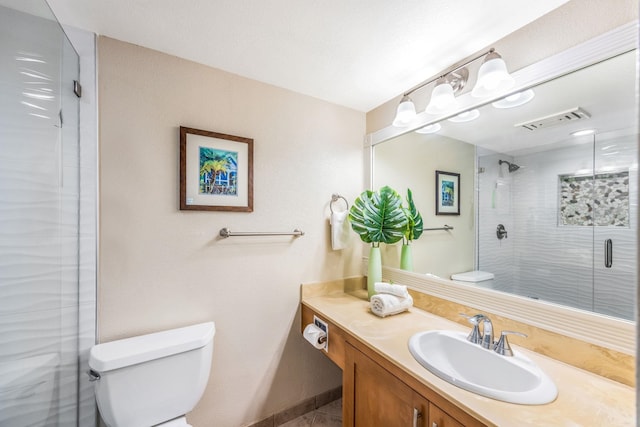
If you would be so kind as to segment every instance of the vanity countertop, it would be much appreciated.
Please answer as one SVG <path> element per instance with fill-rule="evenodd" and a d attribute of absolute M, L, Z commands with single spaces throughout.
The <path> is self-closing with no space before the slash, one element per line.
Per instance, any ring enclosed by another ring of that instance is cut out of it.
<path fill-rule="evenodd" d="M 408 349 L 408 340 L 414 334 L 421 331 L 442 329 L 463 331 L 468 330 L 456 323 L 414 307 L 407 312 L 385 318 L 381 318 L 371 313 L 365 292 L 346 293 L 328 289 L 305 292 L 303 284 L 301 302 L 413 377 L 486 424 L 504 427 L 509 426 L 635 426 L 635 390 L 631 387 L 574 367 L 515 345 L 513 349 L 531 359 L 554 380 L 560 393 L 554 402 L 544 405 L 517 405 L 490 399 L 459 388 L 437 377 L 424 368 L 413 358 Z"/>

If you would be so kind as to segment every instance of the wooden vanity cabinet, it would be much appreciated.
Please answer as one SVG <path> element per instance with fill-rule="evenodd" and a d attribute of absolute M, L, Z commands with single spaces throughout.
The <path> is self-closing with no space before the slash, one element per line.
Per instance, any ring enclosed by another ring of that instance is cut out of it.
<path fill-rule="evenodd" d="M 324 353 L 343 370 L 343 426 L 350 427 L 485 427 L 486 426 L 378 354 L 355 337 L 328 321 L 329 328 L 328 352 Z M 303 303 L 301 316 L 302 330 L 308 324 L 313 322 L 314 311 Z M 327 321 L 323 316 L 318 315 L 323 320 Z"/>
<path fill-rule="evenodd" d="M 346 351 L 345 367 L 343 371 L 343 426 L 348 427 L 451 427 L 464 427 L 464 425 L 414 390 L 390 372 L 353 346 L 347 343 L 345 347 Z M 469 425 L 478 426 L 483 425 L 473 420 Z"/>

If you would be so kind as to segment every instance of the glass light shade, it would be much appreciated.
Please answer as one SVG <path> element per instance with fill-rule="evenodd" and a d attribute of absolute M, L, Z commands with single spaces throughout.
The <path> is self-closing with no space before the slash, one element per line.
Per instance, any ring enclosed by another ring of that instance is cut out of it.
<path fill-rule="evenodd" d="M 474 109 L 472 110 L 466 111 L 459 114 L 453 117 L 448 119 L 448 121 L 456 123 L 460 123 L 467 122 L 477 119 L 480 115 L 480 113 L 478 109 Z"/>
<path fill-rule="evenodd" d="M 512 108 L 526 104 L 534 98 L 535 94 L 533 90 L 530 89 L 510 95 L 498 101 L 492 103 L 492 106 L 496 108 L 503 109 Z"/>
<path fill-rule="evenodd" d="M 445 81 L 439 81 L 433 90 L 430 101 L 425 111 L 429 114 L 440 114 L 449 111 L 456 106 L 457 102 L 454 93 L 453 87 Z"/>
<path fill-rule="evenodd" d="M 595 129 L 582 129 L 584 130 L 579 130 L 571 133 L 572 136 L 576 137 L 594 134 L 595 133 Z"/>
<path fill-rule="evenodd" d="M 405 127 L 414 119 L 416 115 L 416 111 L 415 106 L 411 99 L 407 96 L 404 96 L 401 101 L 397 108 L 396 115 L 392 124 L 395 127 Z"/>
<path fill-rule="evenodd" d="M 476 84 L 470 94 L 474 97 L 486 97 L 508 89 L 514 86 L 515 82 L 512 76 L 508 73 L 505 61 L 495 52 L 487 55 L 485 61 L 481 66 L 479 70 Z"/>
<path fill-rule="evenodd" d="M 437 123 L 429 125 L 416 130 L 415 132 L 421 134 L 429 134 L 438 132 L 441 128 L 441 124 L 440 123 Z"/>

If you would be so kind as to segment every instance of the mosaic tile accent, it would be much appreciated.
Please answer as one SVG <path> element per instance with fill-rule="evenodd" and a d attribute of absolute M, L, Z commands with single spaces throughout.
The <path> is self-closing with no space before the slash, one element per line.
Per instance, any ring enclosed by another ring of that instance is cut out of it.
<path fill-rule="evenodd" d="M 560 196 L 559 224 L 563 226 L 608 226 L 629 227 L 629 171 L 622 172 L 597 174 L 593 176 L 559 175 Z"/>

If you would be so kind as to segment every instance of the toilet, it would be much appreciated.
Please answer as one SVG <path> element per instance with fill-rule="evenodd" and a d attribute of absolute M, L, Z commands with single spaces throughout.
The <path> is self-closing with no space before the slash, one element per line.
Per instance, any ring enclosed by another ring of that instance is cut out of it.
<path fill-rule="evenodd" d="M 99 344 L 92 347 L 89 358 L 90 380 L 94 382 L 96 399 L 101 416 L 107 427 L 148 427 L 152 426 L 175 427 L 188 427 L 185 415 L 194 408 L 202 396 L 208 381 L 211 366 L 215 325 L 212 321 L 190 326 Z"/>
<path fill-rule="evenodd" d="M 55 416 L 56 412 L 55 392 L 57 391 L 57 373 L 60 363 L 60 356 L 56 353 L 48 353 L 46 354 L 0 362 L 0 426 L 23 427 L 43 427 L 48 425 L 49 417 Z"/>
<path fill-rule="evenodd" d="M 451 275 L 451 280 L 468 283 L 472 283 L 479 286 L 491 289 L 493 285 L 494 274 L 489 272 L 475 270 L 462 273 L 459 273 Z"/>

